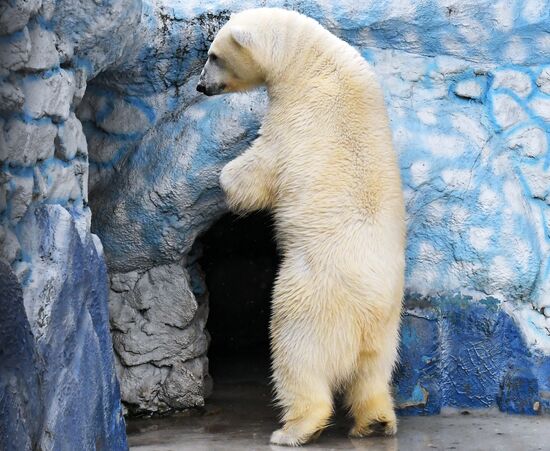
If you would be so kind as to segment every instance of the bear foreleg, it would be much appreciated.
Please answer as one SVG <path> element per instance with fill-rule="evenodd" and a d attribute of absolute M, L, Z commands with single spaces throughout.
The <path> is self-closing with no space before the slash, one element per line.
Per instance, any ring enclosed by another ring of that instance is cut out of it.
<path fill-rule="evenodd" d="M 228 205 L 230 209 L 236 212 L 248 212 L 263 209 L 267 209 L 272 206 L 273 200 L 273 165 L 271 161 L 271 157 L 263 146 L 255 143 L 246 151 L 240 156 L 228 163 L 221 172 L 220 177 L 220 184 L 225 194 Z"/>

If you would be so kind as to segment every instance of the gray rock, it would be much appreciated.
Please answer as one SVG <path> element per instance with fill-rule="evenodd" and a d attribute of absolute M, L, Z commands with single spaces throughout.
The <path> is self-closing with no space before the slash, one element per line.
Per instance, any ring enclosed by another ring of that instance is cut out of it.
<path fill-rule="evenodd" d="M 26 27 L 8 40 L 2 40 L 0 43 L 0 69 L 15 71 L 23 68 L 29 59 L 31 50 L 31 42 L 28 29 Z"/>
<path fill-rule="evenodd" d="M 206 357 L 200 357 L 183 362 L 179 362 L 174 365 L 163 383 L 159 397 L 163 401 L 173 409 L 183 409 L 192 406 L 203 406 L 205 397 L 209 396 L 211 387 L 210 378 L 208 374 L 208 361 Z"/>
<path fill-rule="evenodd" d="M 150 127 L 151 123 L 145 112 L 134 105 L 123 99 L 116 99 L 111 102 L 112 108 L 111 114 L 107 115 L 97 122 L 98 127 L 107 133 L 122 134 L 124 135 L 136 133 L 143 133 Z"/>
<path fill-rule="evenodd" d="M 74 73 L 75 85 L 75 90 L 73 100 L 74 105 L 77 106 L 80 102 L 85 94 L 87 83 L 85 70 L 81 69 L 76 69 Z"/>
<path fill-rule="evenodd" d="M 15 234 L 9 229 L 3 229 L 3 236 L 0 240 L 0 258 L 2 258 L 11 264 L 19 255 L 21 249 L 17 238 Z"/>
<path fill-rule="evenodd" d="M 14 2 L 4 1 L 0 4 L 0 35 L 10 34 L 22 29 L 26 25 L 29 20 L 30 16 L 36 12 L 40 8 L 41 0 L 19 0 Z"/>
<path fill-rule="evenodd" d="M 181 265 L 176 264 L 151 268 L 142 276 L 135 286 L 136 297 L 134 307 L 143 312 L 147 321 L 170 326 L 181 329 L 185 328 L 194 317 L 197 310 L 197 305 L 188 283 L 188 277 Z M 166 303 L 167 298 L 177 302 L 173 304 Z"/>
<path fill-rule="evenodd" d="M 110 284 L 111 290 L 119 293 L 124 292 L 132 291 L 134 288 L 141 275 L 137 270 L 132 272 L 124 273 L 114 273 L 110 275 L 111 286 Z"/>
<path fill-rule="evenodd" d="M 21 111 L 24 103 L 24 96 L 21 87 L 7 80 L 4 80 L 0 85 L 0 111 L 9 112 L 11 111 L 16 112 Z"/>
<path fill-rule="evenodd" d="M 186 274 L 181 266 L 175 264 L 156 267 L 140 275 L 132 290 L 120 292 L 112 291 L 110 297 L 110 306 L 115 347 L 122 363 L 131 366 L 151 362 L 158 362 L 178 357 L 184 359 L 195 357 L 205 352 L 205 341 L 202 336 L 203 331 L 191 323 L 197 311 L 197 304 L 188 284 Z M 130 286 L 136 273 L 130 273 L 125 284 Z M 124 278 L 119 275 L 119 288 Z"/>
<path fill-rule="evenodd" d="M 54 140 L 57 134 L 57 127 L 51 123 L 38 124 L 34 123 L 26 123 L 18 119 L 11 119 L 5 126 L 5 153 L 2 159 L 13 165 L 28 166 L 33 165 L 39 160 L 44 160 L 54 156 Z"/>
<path fill-rule="evenodd" d="M 72 100 L 75 89 L 75 84 L 74 77 L 71 71 L 61 69 L 52 75 L 35 76 L 26 78 L 23 83 L 23 91 L 25 95 L 25 103 L 24 107 L 26 112 L 35 118 L 40 118 L 46 115 L 50 116 L 56 120 L 64 120 L 68 119 Z"/>
<path fill-rule="evenodd" d="M 55 141 L 55 155 L 56 157 L 66 161 L 73 159 L 78 154 L 83 156 L 87 156 L 87 145 L 86 138 L 82 130 L 82 124 L 76 117 L 74 113 L 70 113 L 69 118 L 59 126 L 57 137 Z"/>
<path fill-rule="evenodd" d="M 127 409 L 136 414 L 147 412 L 163 413 L 171 409 L 165 403 L 159 399 L 159 387 L 162 387 L 170 370 L 170 366 L 159 367 L 147 364 L 128 367 L 117 364 L 117 374 L 120 382 L 121 390 L 121 395 L 125 402 Z"/>
<path fill-rule="evenodd" d="M 208 372 L 208 361 L 206 357 L 202 356 L 183 362 L 179 361 L 171 365 L 160 366 L 147 364 L 128 366 L 117 364 L 117 372 L 121 386 L 121 394 L 129 411 L 134 414 L 153 413 L 161 414 L 180 409 L 203 406 L 205 399 L 211 392 L 212 382 Z"/>
<path fill-rule="evenodd" d="M 32 201 L 33 189 L 34 182 L 33 177 L 16 176 L 12 176 L 7 190 L 8 200 L 8 204 L 10 207 L 10 220 L 15 223 L 16 223 L 23 217 Z"/>
<path fill-rule="evenodd" d="M 83 185 L 83 172 L 80 162 L 74 160 L 67 164 L 62 163 L 58 159 L 40 168 L 43 178 L 48 181 L 47 186 L 47 198 L 54 199 L 58 202 L 65 202 L 78 199 L 83 193 L 82 189 Z"/>
<path fill-rule="evenodd" d="M 59 65 L 59 58 L 55 44 L 56 38 L 54 33 L 41 27 L 40 25 L 34 25 L 30 30 L 31 49 L 29 58 L 25 65 L 25 69 L 36 70 L 44 70 Z"/>
<path fill-rule="evenodd" d="M 114 347 L 118 357 L 118 368 L 123 399 L 128 409 L 134 413 L 153 412 L 159 413 L 192 406 L 203 405 L 207 366 L 204 357 L 208 344 L 208 338 L 204 330 L 207 313 L 206 303 L 202 301 L 200 307 L 189 286 L 187 272 L 178 264 L 156 266 L 145 272 L 116 273 L 111 275 L 110 313 Z"/>

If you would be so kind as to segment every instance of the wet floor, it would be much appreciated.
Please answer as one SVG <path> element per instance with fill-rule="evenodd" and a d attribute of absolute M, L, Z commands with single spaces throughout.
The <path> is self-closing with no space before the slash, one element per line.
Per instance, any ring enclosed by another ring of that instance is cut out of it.
<path fill-rule="evenodd" d="M 232 450 L 236 451 L 259 450 L 290 450 L 285 447 L 269 445 L 269 438 L 272 431 L 277 428 L 277 411 L 270 405 L 271 397 L 268 385 L 254 381 L 244 381 L 219 382 L 206 408 L 199 414 L 183 414 L 170 418 L 128 421 L 128 435 L 131 451 L 177 451 L 181 450 L 200 451 Z M 398 435 L 392 438 L 377 437 L 362 439 L 351 439 L 346 436 L 351 422 L 343 415 L 337 415 L 333 425 L 324 432 L 319 439 L 302 449 L 311 450 L 428 451 L 432 450 L 485 451 L 550 451 L 550 417 L 534 417 L 507 415 L 496 412 L 485 412 L 466 411 L 459 413 L 427 417 L 400 417 Z"/>

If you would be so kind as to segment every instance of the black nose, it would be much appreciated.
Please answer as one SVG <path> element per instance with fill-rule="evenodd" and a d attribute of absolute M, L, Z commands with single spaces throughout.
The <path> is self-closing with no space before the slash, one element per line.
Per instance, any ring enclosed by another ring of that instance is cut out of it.
<path fill-rule="evenodd" d="M 196 90 L 199 92 L 205 93 L 206 91 L 206 86 L 203 84 L 199 83 L 196 87 Z"/>

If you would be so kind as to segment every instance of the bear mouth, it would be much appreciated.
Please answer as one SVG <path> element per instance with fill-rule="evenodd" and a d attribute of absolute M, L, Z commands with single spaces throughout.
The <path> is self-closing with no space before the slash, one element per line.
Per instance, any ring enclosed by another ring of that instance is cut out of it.
<path fill-rule="evenodd" d="M 199 83 L 196 88 L 198 92 L 200 92 L 208 96 L 212 96 L 217 95 L 223 93 L 226 87 L 226 85 L 222 83 L 223 84 L 211 85 L 207 85 L 200 83 Z"/>

